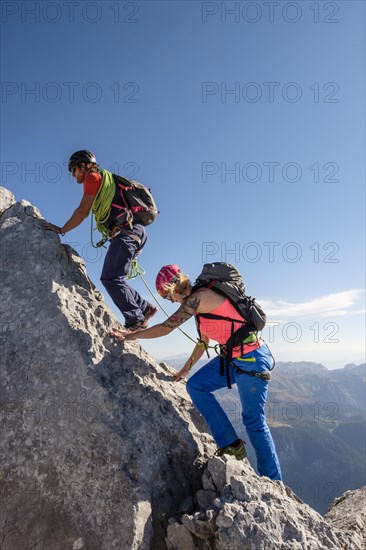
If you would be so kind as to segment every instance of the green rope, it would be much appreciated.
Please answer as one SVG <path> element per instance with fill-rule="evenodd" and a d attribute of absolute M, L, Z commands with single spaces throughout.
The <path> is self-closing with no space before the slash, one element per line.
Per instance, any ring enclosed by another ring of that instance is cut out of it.
<path fill-rule="evenodd" d="M 138 276 L 140 275 L 141 276 L 145 274 L 146 273 L 144 269 L 139 265 L 136 256 L 131 262 L 131 266 L 128 274 L 127 275 L 127 279 L 134 279 Z"/>
<path fill-rule="evenodd" d="M 98 243 L 94 244 L 93 239 L 93 231 L 98 228 L 93 228 L 93 213 L 91 216 L 91 231 L 90 238 L 92 247 L 97 249 L 98 248 L 102 247 L 106 248 L 108 247 L 104 246 L 106 241 L 108 240 L 108 237 L 106 236 L 103 237 Z"/>
<path fill-rule="evenodd" d="M 109 172 L 105 170 L 102 170 L 102 182 L 92 204 L 91 211 L 91 243 L 94 248 L 98 248 L 104 245 L 108 238 L 109 232 L 104 224 L 107 220 L 110 214 L 110 207 L 114 197 L 115 191 L 115 185 L 113 175 Z M 93 214 L 94 214 L 97 226 L 96 228 L 103 236 L 102 240 L 95 245 L 93 241 Z"/>
<path fill-rule="evenodd" d="M 104 236 L 108 236 L 108 229 L 104 225 L 110 214 L 110 208 L 115 192 L 115 185 L 113 177 L 111 173 L 107 171 L 103 170 L 102 172 L 103 176 L 103 180 L 95 197 L 91 209 L 95 217 L 98 231 Z"/>

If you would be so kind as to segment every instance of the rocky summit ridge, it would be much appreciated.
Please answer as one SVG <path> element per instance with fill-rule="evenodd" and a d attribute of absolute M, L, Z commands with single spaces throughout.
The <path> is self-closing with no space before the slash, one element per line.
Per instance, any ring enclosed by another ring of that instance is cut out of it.
<path fill-rule="evenodd" d="M 306 505 L 283 483 L 258 477 L 248 463 L 214 457 L 215 446 L 200 415 L 194 409 L 182 383 L 173 383 L 171 369 L 165 364 L 160 365 L 136 342 L 114 343 L 108 335 L 110 328 L 118 323 L 87 275 L 84 262 L 70 246 L 61 244 L 59 236 L 42 228 L 42 216 L 36 207 L 23 200 L 17 202 L 10 191 L 0 186 L 1 308 L 1 352 L 0 375 L 1 414 L 1 471 L 0 550 L 90 550 L 167 549 L 171 550 L 222 549 L 364 549 L 362 538 L 365 522 L 362 512 L 365 496 L 364 489 L 347 493 L 335 502 L 325 518 Z"/>

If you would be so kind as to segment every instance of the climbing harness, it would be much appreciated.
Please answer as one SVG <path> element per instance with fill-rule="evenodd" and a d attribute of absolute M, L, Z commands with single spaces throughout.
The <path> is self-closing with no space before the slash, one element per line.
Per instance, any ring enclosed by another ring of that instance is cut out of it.
<path fill-rule="evenodd" d="M 262 371 L 260 372 L 243 369 L 233 363 L 230 364 L 235 368 L 235 369 L 238 374 L 245 374 L 254 377 L 262 379 L 264 381 L 270 381 L 271 379 L 271 375 L 269 371 Z M 256 362 L 256 358 L 252 357 L 254 358 L 236 358 L 237 360 L 245 362 L 252 362 L 252 363 Z"/>
<path fill-rule="evenodd" d="M 91 243 L 94 248 L 98 248 L 102 246 L 106 248 L 104 245 L 108 240 L 111 241 L 120 234 L 122 233 L 128 236 L 137 242 L 140 247 L 141 244 L 141 239 L 125 226 L 114 226 L 112 230 L 108 232 L 108 236 L 104 236 L 102 240 L 95 244 L 94 245 L 92 236 L 93 226 L 93 221 L 92 219 L 91 232 Z"/>

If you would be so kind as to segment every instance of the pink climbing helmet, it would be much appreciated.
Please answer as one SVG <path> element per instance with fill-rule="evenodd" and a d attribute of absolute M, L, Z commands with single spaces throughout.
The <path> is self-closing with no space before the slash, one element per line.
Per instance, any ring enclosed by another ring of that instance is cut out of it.
<path fill-rule="evenodd" d="M 166 265 L 162 267 L 159 271 L 157 276 L 155 285 L 159 295 L 166 299 L 167 296 L 167 292 L 164 287 L 167 284 L 174 282 L 174 280 L 181 271 L 178 265 L 174 264 Z"/>

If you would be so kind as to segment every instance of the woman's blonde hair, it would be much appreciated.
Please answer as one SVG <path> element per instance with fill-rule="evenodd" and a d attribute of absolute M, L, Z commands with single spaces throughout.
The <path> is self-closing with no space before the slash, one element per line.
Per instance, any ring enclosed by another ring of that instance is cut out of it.
<path fill-rule="evenodd" d="M 173 293 L 177 293 L 185 297 L 190 295 L 192 289 L 192 285 L 190 281 L 188 276 L 180 272 L 174 277 L 171 283 L 166 283 L 162 286 L 167 293 L 169 295 Z"/>

